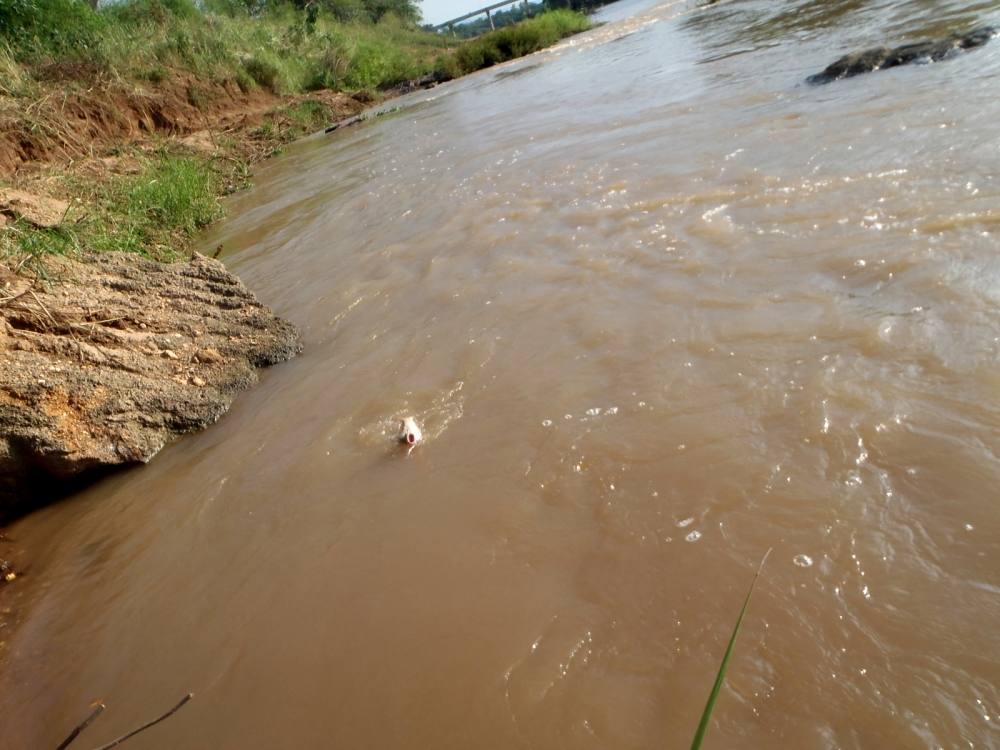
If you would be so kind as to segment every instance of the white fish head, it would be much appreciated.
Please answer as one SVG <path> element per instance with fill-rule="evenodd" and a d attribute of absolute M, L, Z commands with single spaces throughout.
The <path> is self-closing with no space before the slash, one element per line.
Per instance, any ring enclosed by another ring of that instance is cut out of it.
<path fill-rule="evenodd" d="M 411 446 L 415 445 L 422 440 L 422 432 L 414 417 L 406 417 L 401 421 L 400 430 L 400 441 Z"/>

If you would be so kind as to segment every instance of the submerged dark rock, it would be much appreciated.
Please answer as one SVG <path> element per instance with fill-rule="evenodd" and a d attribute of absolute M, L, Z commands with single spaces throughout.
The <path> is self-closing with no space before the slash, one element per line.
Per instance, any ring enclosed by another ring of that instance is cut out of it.
<path fill-rule="evenodd" d="M 893 47 L 879 47 L 845 55 L 834 62 L 822 71 L 806 79 L 809 84 L 817 85 L 874 71 L 903 65 L 936 62 L 948 59 L 962 52 L 983 46 L 999 32 L 995 27 L 987 26 L 978 28 L 968 33 L 953 35 L 943 39 L 925 41 Z"/>
<path fill-rule="evenodd" d="M 219 262 L 199 255 L 187 263 L 163 264 L 126 254 L 100 254 L 83 263 L 58 258 L 48 263 L 48 283 L 35 282 L 0 270 L 0 520 L 6 520 L 75 487 L 80 479 L 122 465 L 148 461 L 169 441 L 178 435 L 205 428 L 223 416 L 238 393 L 256 382 L 255 369 L 291 358 L 301 349 L 297 331 L 258 302 L 251 292 Z"/>

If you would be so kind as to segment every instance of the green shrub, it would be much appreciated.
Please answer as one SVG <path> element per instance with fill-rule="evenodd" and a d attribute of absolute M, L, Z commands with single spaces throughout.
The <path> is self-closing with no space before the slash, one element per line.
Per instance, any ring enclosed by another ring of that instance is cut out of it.
<path fill-rule="evenodd" d="M 298 131 L 302 133 L 311 132 L 329 123 L 333 115 L 331 108 L 326 104 L 320 101 L 307 99 L 283 110 L 292 122 Z"/>
<path fill-rule="evenodd" d="M 354 23 L 367 20 L 371 17 L 364 0 L 328 0 L 324 4 L 324 8 L 329 15 L 338 21 L 346 23 Z"/>
<path fill-rule="evenodd" d="M 372 21 L 378 22 L 386 16 L 392 14 L 406 22 L 415 23 L 420 19 L 420 13 L 415 4 L 409 0 L 364 0 Z"/>
<path fill-rule="evenodd" d="M 13 96 L 34 97 L 37 86 L 35 82 L 22 65 L 17 61 L 15 51 L 0 41 L 0 95 Z"/>
<path fill-rule="evenodd" d="M 439 60 L 436 69 L 453 77 L 483 68 L 537 51 L 553 44 L 563 38 L 588 29 L 591 25 L 586 16 L 570 10 L 555 10 L 516 24 L 510 25 L 468 41 L 456 50 L 451 61 Z"/>
<path fill-rule="evenodd" d="M 201 12 L 191 0 L 128 0 L 124 2 L 114 3 L 107 6 L 102 12 L 106 16 L 120 23 L 132 26 L 139 26 L 151 24 L 164 25 L 174 22 L 179 19 L 195 19 L 201 16 Z"/>
<path fill-rule="evenodd" d="M 311 91 L 322 89 L 337 89 L 341 87 L 350 64 L 350 60 L 342 52 L 331 45 L 310 61 L 310 66 L 308 76 L 305 85 L 306 90 Z"/>
<path fill-rule="evenodd" d="M 96 44 L 105 25 L 103 18 L 81 0 L 0 0 L 0 38 L 8 43 L 17 57 L 23 60 L 41 57 L 83 57 Z"/>
<path fill-rule="evenodd" d="M 247 93 L 255 88 L 256 82 L 246 70 L 245 68 L 239 68 L 234 73 L 234 79 L 242 93 Z"/>
<path fill-rule="evenodd" d="M 168 71 L 162 66 L 156 65 L 145 72 L 140 76 L 153 83 L 157 84 L 161 83 L 169 77 Z"/>
<path fill-rule="evenodd" d="M 243 66 L 247 74 L 259 85 L 271 89 L 273 92 L 278 90 L 280 71 L 277 65 L 272 61 L 261 56 L 253 56 L 243 62 Z"/>
<path fill-rule="evenodd" d="M 416 70 L 397 47 L 382 40 L 370 39 L 361 39 L 356 44 L 344 81 L 350 89 L 368 89 L 385 88 L 404 81 L 416 74 Z"/>

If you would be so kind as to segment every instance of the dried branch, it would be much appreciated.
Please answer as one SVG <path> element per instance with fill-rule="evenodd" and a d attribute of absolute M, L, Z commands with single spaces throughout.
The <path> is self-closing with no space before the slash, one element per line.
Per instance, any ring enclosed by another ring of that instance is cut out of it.
<path fill-rule="evenodd" d="M 79 724 L 72 731 L 55 750 L 64 750 L 75 740 L 77 736 L 93 722 L 106 708 L 104 703 L 98 702 L 92 712 Z"/>
<path fill-rule="evenodd" d="M 109 750 L 139 733 L 148 729 L 173 715 L 177 711 L 193 697 L 193 693 L 188 693 L 172 708 L 167 712 L 159 717 L 133 730 L 113 741 L 94 749 L 96 750 Z"/>

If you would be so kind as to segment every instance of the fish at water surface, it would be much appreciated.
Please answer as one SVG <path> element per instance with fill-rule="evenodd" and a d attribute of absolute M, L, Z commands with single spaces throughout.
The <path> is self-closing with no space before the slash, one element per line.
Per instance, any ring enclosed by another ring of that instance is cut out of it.
<path fill-rule="evenodd" d="M 822 71 L 807 78 L 807 82 L 814 85 L 819 85 L 873 71 L 907 64 L 936 62 L 948 59 L 961 52 L 978 48 L 989 42 L 998 32 L 996 27 L 984 26 L 963 34 L 955 34 L 942 39 L 924 41 L 893 47 L 879 47 L 848 54 L 838 59 Z"/>

